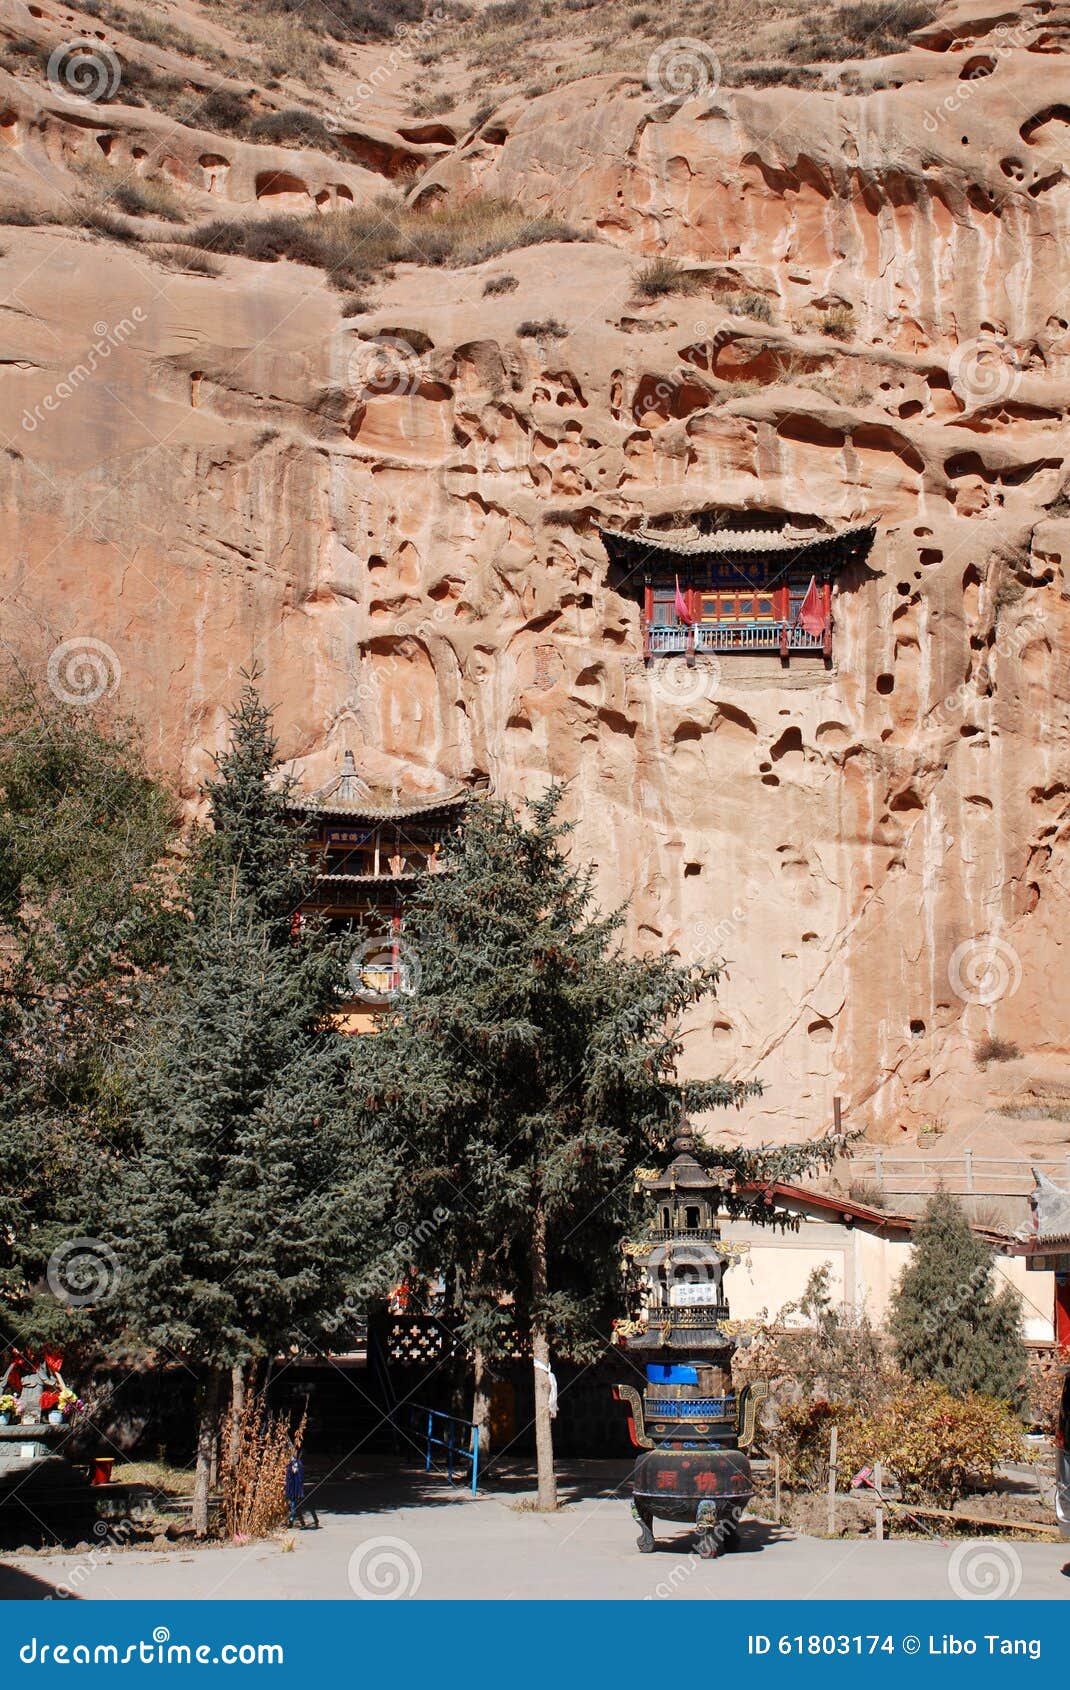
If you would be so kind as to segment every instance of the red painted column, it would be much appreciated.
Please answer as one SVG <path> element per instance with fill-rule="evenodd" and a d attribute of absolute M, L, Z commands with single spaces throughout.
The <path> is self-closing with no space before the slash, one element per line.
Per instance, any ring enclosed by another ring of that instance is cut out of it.
<path fill-rule="evenodd" d="M 644 658 L 650 657 L 650 630 L 653 623 L 654 591 L 652 584 L 647 584 L 644 588 L 643 627 L 643 652 Z"/>
<path fill-rule="evenodd" d="M 1056 1274 L 1054 1326 L 1057 1344 L 1070 1348 L 1070 1270 Z"/>

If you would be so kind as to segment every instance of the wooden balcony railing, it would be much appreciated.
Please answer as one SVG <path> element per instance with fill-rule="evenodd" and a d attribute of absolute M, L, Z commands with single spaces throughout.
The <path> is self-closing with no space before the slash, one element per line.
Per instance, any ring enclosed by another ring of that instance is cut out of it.
<path fill-rule="evenodd" d="M 822 652 L 827 650 L 829 629 L 817 634 L 807 632 L 800 625 L 781 622 L 698 624 L 693 629 L 695 652 L 721 653 L 735 651 L 801 651 Z M 686 652 L 688 630 L 682 626 L 649 626 L 646 630 L 646 649 L 649 656 L 667 655 Z"/>

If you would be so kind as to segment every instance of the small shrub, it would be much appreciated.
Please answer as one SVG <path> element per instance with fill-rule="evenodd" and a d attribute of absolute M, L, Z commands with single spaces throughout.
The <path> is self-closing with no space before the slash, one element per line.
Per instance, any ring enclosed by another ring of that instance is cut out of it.
<path fill-rule="evenodd" d="M 974 1048 L 974 1058 L 977 1065 L 983 1067 L 990 1062 L 1006 1062 L 1020 1058 L 1022 1053 L 1018 1045 L 1014 1042 L 995 1035 L 984 1035 Z"/>
<path fill-rule="evenodd" d="M 154 216 L 172 222 L 184 222 L 185 213 L 173 190 L 164 182 L 133 177 L 117 182 L 107 198 L 119 209 L 131 216 Z"/>
<path fill-rule="evenodd" d="M 41 212 L 33 210 L 26 206 L 14 204 L 0 205 L 0 225 L 30 227 L 42 223 L 56 220 Z"/>
<path fill-rule="evenodd" d="M 1033 1428 L 1049 1437 L 1055 1437 L 1059 1430 L 1060 1410 L 1066 1370 L 1070 1365 L 1070 1348 L 1063 1347 L 1057 1354 L 1054 1363 L 1041 1365 L 1031 1368 L 1028 1384 L 1028 1416 Z"/>
<path fill-rule="evenodd" d="M 202 253 L 180 245 L 168 248 L 156 247 L 152 256 L 167 267 L 177 271 L 209 277 L 214 277 L 222 274 L 222 267 L 216 262 Z"/>
<path fill-rule="evenodd" d="M 687 294 L 695 291 L 695 279 L 680 268 L 673 259 L 665 255 L 656 255 L 632 271 L 632 286 L 635 297 L 652 300 L 675 294 Z"/>
<path fill-rule="evenodd" d="M 349 318 L 366 313 L 372 307 L 369 301 L 363 294 L 351 293 L 344 298 L 341 303 L 340 311 L 342 318 Z"/>
<path fill-rule="evenodd" d="M 139 233 L 122 218 L 105 208 L 97 207 L 89 207 L 81 213 L 78 220 L 83 228 L 111 239 L 128 244 L 137 243 L 141 238 Z"/>
<path fill-rule="evenodd" d="M 484 283 L 483 295 L 499 295 L 515 291 L 518 286 L 518 280 L 514 275 L 504 274 L 489 279 Z"/>
<path fill-rule="evenodd" d="M 568 332 L 567 328 L 554 318 L 550 318 L 542 321 L 526 320 L 518 324 L 516 332 L 519 338 L 564 338 Z"/>
<path fill-rule="evenodd" d="M 761 295 L 752 292 L 732 294 L 726 297 L 724 303 L 731 314 L 748 317 L 771 325 L 774 321 L 774 313 L 770 302 Z"/>
<path fill-rule="evenodd" d="M 780 1456 L 784 1477 L 789 1484 L 816 1490 L 824 1483 L 829 1463 L 832 1425 L 838 1425 L 845 1419 L 847 1412 L 844 1406 L 820 1399 L 814 1402 L 802 1401 L 781 1406 L 777 1427 L 763 1440 L 769 1452 Z"/>
<path fill-rule="evenodd" d="M 886 1204 L 886 1196 L 882 1186 L 862 1180 L 855 1180 L 850 1183 L 849 1190 L 849 1195 L 852 1201 L 862 1206 L 878 1209 L 883 1209 Z"/>
<path fill-rule="evenodd" d="M 227 1415 L 220 1441 L 221 1459 L 222 1521 L 227 1537 L 261 1538 L 278 1528 L 288 1515 L 285 1487 L 286 1468 L 293 1445 L 303 1440 L 304 1420 L 293 1434 L 284 1419 L 270 1414 L 263 1396 L 249 1392 L 239 1413 Z"/>
<path fill-rule="evenodd" d="M 291 108 L 277 112 L 263 114 L 250 118 L 244 127 L 243 133 L 250 141 L 310 147 L 333 153 L 337 151 L 335 140 L 321 119 L 314 113 L 303 108 Z"/>
<path fill-rule="evenodd" d="M 821 318 L 821 327 L 826 335 L 842 341 L 850 340 L 854 334 L 853 310 L 850 306 L 836 305 L 825 311 Z"/>
<path fill-rule="evenodd" d="M 991 1485 L 998 1465 L 1022 1456 L 1022 1425 L 1003 1403 L 973 1392 L 958 1398 L 933 1381 L 905 1386 L 875 1417 L 852 1424 L 846 1446 L 847 1465 L 860 1466 L 879 1459 L 898 1481 L 904 1497 L 930 1497 L 939 1505 L 951 1508 L 967 1489 Z"/>
<path fill-rule="evenodd" d="M 239 134 L 250 117 L 249 101 L 229 88 L 221 87 L 212 90 L 199 108 L 192 112 L 188 120 L 192 126 L 201 126 L 218 131 Z"/>

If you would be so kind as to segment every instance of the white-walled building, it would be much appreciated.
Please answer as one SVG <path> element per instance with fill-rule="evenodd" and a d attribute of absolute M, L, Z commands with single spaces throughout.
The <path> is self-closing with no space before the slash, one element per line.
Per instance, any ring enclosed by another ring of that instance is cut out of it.
<path fill-rule="evenodd" d="M 910 1258 L 915 1218 L 874 1209 L 845 1198 L 777 1182 L 768 1192 L 776 1207 L 800 1216 L 799 1230 L 786 1232 L 737 1220 L 721 1220 L 721 1232 L 725 1240 L 745 1247 L 741 1260 L 726 1275 L 726 1290 L 733 1319 L 774 1317 L 785 1304 L 800 1297 L 813 1270 L 828 1264 L 830 1294 L 844 1304 L 867 1312 L 876 1324 L 884 1322 L 894 1284 Z M 1014 1286 L 1022 1298 L 1024 1336 L 1032 1342 L 1054 1343 L 1055 1273 L 1028 1271 L 1017 1240 L 987 1227 L 973 1227 L 995 1250 L 995 1272 Z"/>

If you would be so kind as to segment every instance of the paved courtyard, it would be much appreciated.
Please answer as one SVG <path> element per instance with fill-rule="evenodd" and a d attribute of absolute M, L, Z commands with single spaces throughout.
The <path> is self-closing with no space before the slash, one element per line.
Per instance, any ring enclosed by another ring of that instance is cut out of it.
<path fill-rule="evenodd" d="M 563 1488 L 566 1504 L 554 1517 L 531 1512 L 526 1477 L 492 1495 L 473 1498 L 443 1481 L 412 1473 L 371 1473 L 364 1479 L 320 1489 L 320 1530 L 298 1531 L 268 1542 L 187 1550 L 116 1549 L 104 1543 L 78 1553 L 3 1556 L 0 1597 L 51 1596 L 61 1587 L 83 1599 L 189 1599 L 522 1598 L 707 1600 L 711 1599 L 952 1598 L 968 1593 L 1054 1599 L 1070 1597 L 1070 1545 L 958 1539 L 946 1548 L 936 1541 L 847 1541 L 800 1537 L 762 1520 L 745 1521 L 738 1550 L 711 1562 L 695 1554 L 688 1533 L 661 1522 L 658 1552 L 644 1557 L 635 1548 L 636 1526 L 618 1488 L 627 1473 L 626 1463 L 586 1463 Z"/>

